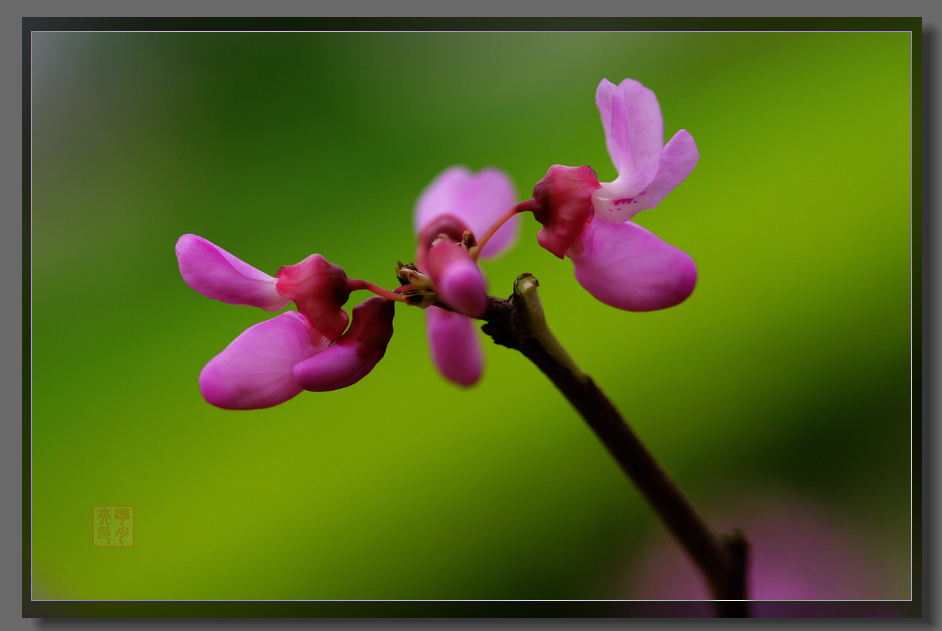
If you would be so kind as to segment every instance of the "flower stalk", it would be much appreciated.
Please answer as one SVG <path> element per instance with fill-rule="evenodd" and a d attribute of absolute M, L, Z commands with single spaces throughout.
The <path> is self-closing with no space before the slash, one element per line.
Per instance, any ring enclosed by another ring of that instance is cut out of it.
<path fill-rule="evenodd" d="M 488 309 L 482 319 L 487 322 L 481 329 L 499 344 L 521 352 L 543 372 L 578 411 L 624 472 L 633 482 L 702 574 L 714 599 L 714 607 L 718 617 L 748 617 L 746 578 L 748 543 L 740 532 L 721 538 L 714 536 L 689 502 L 659 465 L 609 400 L 588 375 L 582 372 L 549 329 L 537 294 L 538 281 L 531 274 L 523 274 L 515 281 L 513 294 L 508 300 L 490 298 Z"/>

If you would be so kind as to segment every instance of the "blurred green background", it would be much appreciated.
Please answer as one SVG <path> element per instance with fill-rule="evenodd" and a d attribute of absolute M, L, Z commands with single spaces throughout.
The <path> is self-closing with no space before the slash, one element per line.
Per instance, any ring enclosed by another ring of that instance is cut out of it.
<path fill-rule="evenodd" d="M 698 142 L 702 158 L 692 175 L 661 204 L 636 220 L 698 261 L 700 283 L 688 302 L 660 313 L 625 313 L 597 303 L 575 282 L 571 266 L 538 247 L 535 222 L 528 215 L 516 249 L 484 267 L 493 295 L 507 296 L 518 273 L 536 274 L 551 327 L 584 369 L 601 385 L 709 522 L 725 529 L 763 506 L 749 498 L 794 497 L 844 525 L 875 580 L 862 598 L 909 598 L 911 499 L 911 39 L 908 33 L 47 33 L 32 35 L 32 570 L 34 599 L 628 599 L 644 591 L 632 571 L 662 528 L 583 422 L 537 370 L 517 353 L 485 341 L 486 375 L 475 388 L 463 390 L 443 380 L 430 365 L 421 311 L 399 306 L 388 355 L 367 378 L 347 390 L 304 394 L 274 409 L 249 412 L 220 411 L 203 402 L 196 383 L 201 366 L 266 313 L 206 299 L 184 285 L 173 249 L 180 234 L 197 233 L 270 274 L 317 251 L 358 278 L 394 287 L 394 262 L 413 258 L 412 208 L 421 190 L 448 165 L 499 166 L 512 177 L 522 201 L 551 164 L 592 165 L 604 182 L 614 177 L 593 95 L 600 80 L 638 79 L 658 94 L 668 136 L 685 127 Z M 134 548 L 95 548 L 91 508 L 100 505 L 131 505 L 136 513 Z"/>

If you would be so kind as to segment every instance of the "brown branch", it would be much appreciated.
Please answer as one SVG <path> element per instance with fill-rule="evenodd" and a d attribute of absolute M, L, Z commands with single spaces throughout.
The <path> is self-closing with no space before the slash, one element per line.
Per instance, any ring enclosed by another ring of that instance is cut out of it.
<path fill-rule="evenodd" d="M 523 274 L 515 282 L 513 295 L 507 300 L 491 298 L 482 330 L 493 338 L 496 343 L 521 352 L 541 370 L 573 405 L 649 503 L 703 575 L 713 596 L 718 617 L 748 617 L 746 578 L 748 543 L 739 531 L 719 541 L 708 529 L 688 501 L 650 454 L 605 395 L 575 364 L 548 330 L 536 292 L 538 282 L 530 274 Z"/>

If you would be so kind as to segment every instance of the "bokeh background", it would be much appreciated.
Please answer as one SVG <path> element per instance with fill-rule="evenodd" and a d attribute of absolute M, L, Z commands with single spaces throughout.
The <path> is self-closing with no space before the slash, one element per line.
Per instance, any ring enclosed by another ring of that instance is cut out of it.
<path fill-rule="evenodd" d="M 595 302 L 574 280 L 571 266 L 538 247 L 531 216 L 514 251 L 484 265 L 493 295 L 507 296 L 518 273 L 536 274 L 550 324 L 565 346 L 607 393 L 717 532 L 742 526 L 755 543 L 754 595 L 765 598 L 910 599 L 912 570 L 911 259 L 911 37 L 905 33 L 171 33 L 43 32 L 32 39 L 32 596 L 37 599 L 627 599 L 705 597 L 692 572 L 643 501 L 563 397 L 520 355 L 485 341 L 486 376 L 468 390 L 442 380 L 430 363 L 420 310 L 399 306 L 387 356 L 365 380 L 337 393 L 306 393 L 274 409 L 239 413 L 215 409 L 202 400 L 196 382 L 202 365 L 266 312 L 212 301 L 189 289 L 179 276 L 173 248 L 180 234 L 197 233 L 270 274 L 317 251 L 356 277 L 394 287 L 393 264 L 413 257 L 412 208 L 420 191 L 448 165 L 499 166 L 512 177 L 522 201 L 551 164 L 592 165 L 603 181 L 614 178 L 593 96 L 600 79 L 636 78 L 658 93 L 668 138 L 681 127 L 691 131 L 702 153 L 697 169 L 660 206 L 635 220 L 695 257 L 700 281 L 691 299 L 669 311 L 624 313 Z M 92 506 L 129 504 L 136 511 L 134 548 L 94 548 Z M 860 604 L 860 615 L 898 615 L 906 609 L 893 603 Z"/>

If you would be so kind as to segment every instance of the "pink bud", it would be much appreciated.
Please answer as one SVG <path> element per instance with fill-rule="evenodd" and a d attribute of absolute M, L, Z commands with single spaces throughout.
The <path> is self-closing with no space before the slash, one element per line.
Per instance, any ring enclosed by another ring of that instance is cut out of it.
<path fill-rule="evenodd" d="M 276 274 L 277 282 L 276 287 L 279 294 L 294 301 L 299 312 L 306 316 L 313 326 L 323 335 L 331 341 L 335 341 L 342 335 L 348 324 L 348 317 L 341 307 L 347 302 L 350 293 L 345 272 L 341 267 L 330 263 L 321 255 L 314 254 L 295 265 L 283 267 Z"/>
<path fill-rule="evenodd" d="M 429 249 L 438 238 L 443 235 L 455 242 L 461 242 L 464 234 L 468 229 L 464 222 L 450 214 L 446 214 L 437 217 L 420 231 L 415 261 L 419 270 L 427 273 L 427 257 Z"/>
<path fill-rule="evenodd" d="M 590 166 L 571 167 L 560 165 L 553 165 L 534 188 L 533 198 L 537 208 L 533 209 L 534 218 L 544 226 L 537 235 L 540 245 L 562 259 L 567 250 L 581 239 L 595 212 L 592 202 L 592 193 L 600 187 L 595 171 Z"/>
<path fill-rule="evenodd" d="M 482 273 L 466 249 L 460 245 L 445 238 L 434 242 L 427 255 L 427 268 L 436 292 L 443 301 L 460 313 L 475 318 L 483 316 L 488 306 L 488 298 Z"/>
<path fill-rule="evenodd" d="M 339 341 L 321 353 L 296 364 L 293 370 L 294 379 L 303 389 L 311 391 L 329 391 L 351 386 L 371 371 L 384 355 L 393 331 L 394 302 L 380 297 L 372 297 L 354 308 L 351 326 Z"/>

